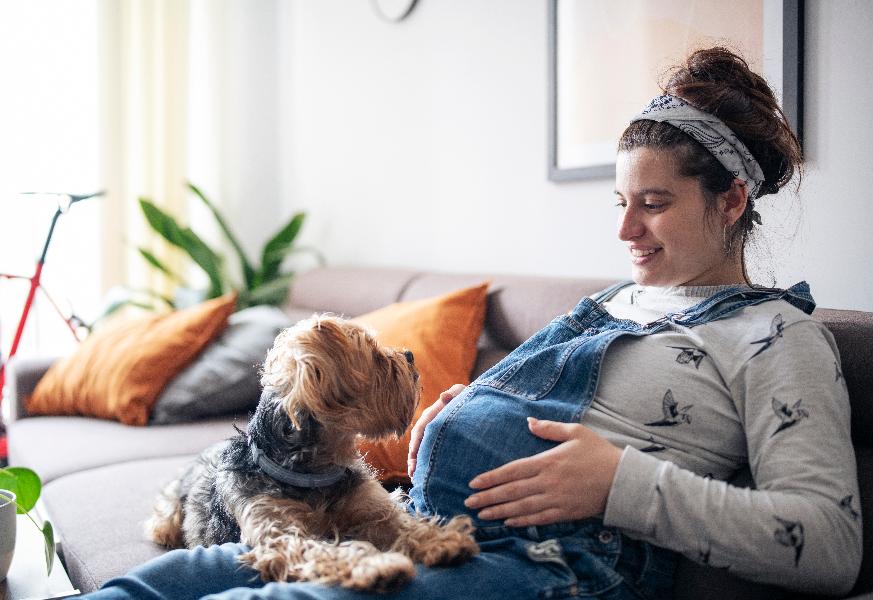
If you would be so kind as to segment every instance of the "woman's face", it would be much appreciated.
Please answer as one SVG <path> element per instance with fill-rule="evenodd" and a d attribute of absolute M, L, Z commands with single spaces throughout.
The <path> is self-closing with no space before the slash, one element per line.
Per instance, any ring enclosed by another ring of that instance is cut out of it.
<path fill-rule="evenodd" d="M 620 212 L 618 223 L 618 237 L 626 243 L 632 265 L 632 278 L 638 284 L 651 286 L 714 285 L 743 282 L 742 268 L 737 259 L 729 259 L 723 249 L 722 226 L 717 214 L 707 216 L 703 191 L 698 179 L 678 175 L 671 152 L 646 148 L 637 148 L 627 152 L 619 152 L 617 159 L 615 192 Z"/>

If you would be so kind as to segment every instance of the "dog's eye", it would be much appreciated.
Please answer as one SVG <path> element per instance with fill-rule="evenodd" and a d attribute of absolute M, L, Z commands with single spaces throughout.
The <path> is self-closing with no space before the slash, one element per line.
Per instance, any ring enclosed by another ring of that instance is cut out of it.
<path fill-rule="evenodd" d="M 413 353 L 409 350 L 405 350 L 403 353 L 408 363 L 413 364 L 414 362 L 414 357 Z"/>

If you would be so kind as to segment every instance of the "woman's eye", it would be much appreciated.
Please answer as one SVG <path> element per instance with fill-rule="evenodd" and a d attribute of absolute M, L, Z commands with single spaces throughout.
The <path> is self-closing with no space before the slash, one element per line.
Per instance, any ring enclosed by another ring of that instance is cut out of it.
<path fill-rule="evenodd" d="M 657 210 L 662 209 L 664 205 L 663 204 L 655 203 L 647 203 L 644 205 L 646 209 L 651 210 Z"/>
<path fill-rule="evenodd" d="M 622 201 L 618 202 L 613 206 L 624 208 L 626 207 L 626 202 Z"/>

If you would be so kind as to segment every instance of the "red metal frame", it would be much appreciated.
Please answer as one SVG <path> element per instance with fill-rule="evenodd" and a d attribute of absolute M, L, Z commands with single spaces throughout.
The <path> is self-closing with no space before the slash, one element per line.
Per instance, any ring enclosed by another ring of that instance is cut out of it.
<path fill-rule="evenodd" d="M 52 219 L 42 252 L 37 261 L 33 275 L 29 277 L 25 276 L 0 273 L 0 279 L 21 279 L 29 281 L 29 290 L 15 332 L 8 356 L 4 358 L 0 351 L 0 406 L 2 406 L 3 393 L 5 386 L 5 368 L 9 360 L 14 357 L 17 351 L 38 289 L 40 289 L 67 325 L 73 335 L 77 340 L 82 341 L 74 323 L 82 323 L 74 314 L 66 318 L 57 304 L 41 285 L 41 277 L 48 249 L 58 218 L 67 211 L 73 203 L 103 194 L 103 191 L 91 194 L 80 195 L 57 194 L 59 198 L 59 206 Z M 7 455 L 5 429 L 0 417 L 0 461 L 5 460 Z"/>

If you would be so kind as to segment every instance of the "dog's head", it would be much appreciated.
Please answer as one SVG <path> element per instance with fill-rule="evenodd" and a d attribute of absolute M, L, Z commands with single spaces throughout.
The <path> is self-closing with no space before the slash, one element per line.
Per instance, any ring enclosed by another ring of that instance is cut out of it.
<path fill-rule="evenodd" d="M 299 428 L 301 415 L 310 415 L 324 427 L 337 433 L 361 434 L 372 437 L 402 434 L 411 422 L 420 392 L 418 377 L 411 352 L 382 347 L 367 329 L 355 323 L 330 315 L 314 315 L 281 332 L 268 353 L 262 371 L 261 384 L 274 388 L 291 422 Z"/>

